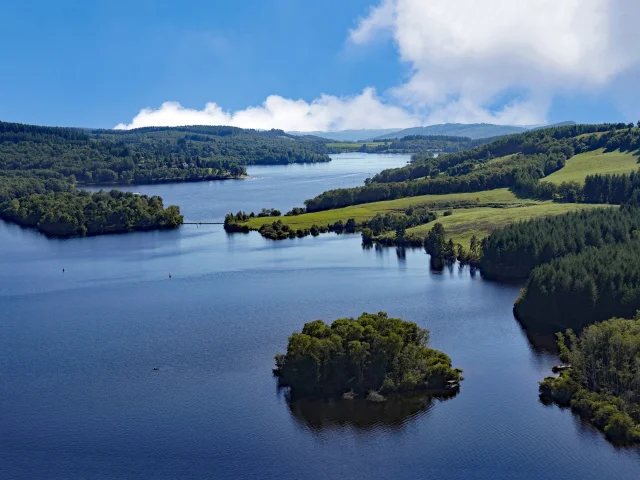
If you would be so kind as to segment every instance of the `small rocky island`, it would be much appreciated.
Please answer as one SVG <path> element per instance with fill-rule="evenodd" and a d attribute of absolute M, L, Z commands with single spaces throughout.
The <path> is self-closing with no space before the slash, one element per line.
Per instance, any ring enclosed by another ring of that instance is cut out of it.
<path fill-rule="evenodd" d="M 278 377 L 281 386 L 289 387 L 292 398 L 313 397 L 352 399 L 360 395 L 371 401 L 384 401 L 387 393 L 427 391 L 439 395 L 456 394 L 462 379 L 461 370 L 452 368 L 450 359 L 445 353 L 428 347 L 429 332 L 413 323 L 397 318 L 390 318 L 384 311 L 376 314 L 364 313 L 358 318 L 342 318 L 334 321 L 330 326 L 319 320 L 305 324 L 302 332 L 293 334 L 288 341 L 287 354 L 276 354 L 274 374 Z"/>

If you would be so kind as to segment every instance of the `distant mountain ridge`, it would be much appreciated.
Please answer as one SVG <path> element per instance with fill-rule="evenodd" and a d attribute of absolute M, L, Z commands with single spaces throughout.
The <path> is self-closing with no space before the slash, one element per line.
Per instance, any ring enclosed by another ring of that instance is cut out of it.
<path fill-rule="evenodd" d="M 509 126 L 480 123 L 482 124 L 467 124 L 450 123 L 419 127 L 414 127 L 387 134 L 377 136 L 370 139 L 372 141 L 403 137 L 409 135 L 424 135 L 428 136 L 437 135 L 446 135 L 466 137 L 474 139 L 486 138 L 521 133 L 529 129 L 525 127 Z"/>
<path fill-rule="evenodd" d="M 303 132 L 293 131 L 285 132 L 288 134 L 296 136 L 316 136 L 336 141 L 342 141 L 355 142 L 369 138 L 390 134 L 403 130 L 400 128 L 390 128 L 388 129 L 358 129 L 335 131 L 329 131 L 327 132 L 323 131 Z"/>
<path fill-rule="evenodd" d="M 481 123 L 472 124 L 450 123 L 426 126 L 413 127 L 404 129 L 397 128 L 381 129 L 356 129 L 336 131 L 317 131 L 309 132 L 289 131 L 285 134 L 298 137 L 305 136 L 315 136 L 336 141 L 351 142 L 365 141 L 369 142 L 400 138 L 411 135 L 436 136 L 453 136 L 470 138 L 475 140 L 519 133 L 533 129 L 575 125 L 572 120 L 549 125 L 538 125 L 516 126 Z"/>

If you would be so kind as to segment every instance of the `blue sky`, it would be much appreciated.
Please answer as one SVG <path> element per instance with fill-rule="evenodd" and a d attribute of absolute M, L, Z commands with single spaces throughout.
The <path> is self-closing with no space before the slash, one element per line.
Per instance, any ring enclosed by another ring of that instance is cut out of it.
<path fill-rule="evenodd" d="M 211 122 L 228 120 L 243 126 L 283 123 L 271 126 L 291 129 L 292 125 L 346 128 L 397 126 L 388 121 L 405 124 L 491 119 L 510 124 L 515 116 L 499 113 L 512 102 L 518 103 L 517 118 L 550 121 L 574 120 L 588 122 L 621 120 L 632 114 L 617 96 L 627 68 L 584 90 L 579 75 L 588 76 L 590 71 L 567 72 L 550 67 L 559 80 L 549 83 L 544 68 L 527 73 L 540 80 L 541 87 L 515 75 L 509 83 L 488 77 L 497 87 L 478 94 L 478 86 L 462 82 L 450 90 L 442 86 L 453 83 L 450 78 L 481 78 L 486 69 L 485 58 L 496 71 L 502 63 L 513 70 L 513 56 L 508 52 L 496 57 L 476 50 L 467 66 L 468 53 L 449 63 L 445 52 L 431 50 L 428 57 L 422 56 L 425 49 L 407 42 L 416 27 L 402 23 L 401 14 L 387 9 L 424 8 L 405 1 L 330 0 L 208 1 L 26 1 L 2 2 L 0 38 L 3 45 L 0 80 L 0 119 L 35 124 L 104 127 L 130 123 L 142 108 L 160 109 L 163 102 L 177 102 L 181 105 L 156 116 L 148 115 L 146 121 L 175 123 L 208 117 L 184 115 L 186 109 L 194 115 L 212 101 L 228 117 L 213 115 Z M 233 117 L 234 112 L 261 105 L 270 94 L 282 97 L 262 120 L 249 119 L 249 114 Z M 304 100 L 303 111 L 324 93 L 333 97 L 299 118 L 289 111 L 293 104 L 287 100 Z M 599 5 L 622 0 L 584 0 Z M 433 38 L 425 38 L 426 49 L 435 48 Z M 558 87 L 567 77 L 573 82 L 568 88 Z M 455 77 L 442 77 L 438 64 Z M 331 119 L 305 123 L 309 116 Z M 431 12 L 419 10 L 428 21 Z M 630 102 L 638 104 L 636 92 Z M 369 86 L 376 90 L 363 93 Z"/>

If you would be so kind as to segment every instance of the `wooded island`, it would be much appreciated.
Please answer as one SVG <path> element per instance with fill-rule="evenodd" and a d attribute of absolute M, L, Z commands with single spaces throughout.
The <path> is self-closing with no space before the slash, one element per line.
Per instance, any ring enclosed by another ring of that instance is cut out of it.
<path fill-rule="evenodd" d="M 289 339 L 286 354 L 276 355 L 274 372 L 282 386 L 289 387 L 293 398 L 310 396 L 351 398 L 355 395 L 368 395 L 375 401 L 382 400 L 379 394 L 395 392 L 409 392 L 423 390 L 441 394 L 454 393 L 462 379 L 461 370 L 452 368 L 450 359 L 446 354 L 428 347 L 429 332 L 413 323 L 390 317 L 383 311 L 376 314 L 363 313 L 358 319 L 344 318 L 335 320 L 330 326 L 319 320 L 305 324 L 301 332 L 293 334 Z"/>

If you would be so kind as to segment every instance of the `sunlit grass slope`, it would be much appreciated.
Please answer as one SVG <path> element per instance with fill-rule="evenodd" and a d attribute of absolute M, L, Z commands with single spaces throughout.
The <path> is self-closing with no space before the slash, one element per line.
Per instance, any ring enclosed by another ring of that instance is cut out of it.
<path fill-rule="evenodd" d="M 591 204 L 557 203 L 547 201 L 532 205 L 518 206 L 503 208 L 480 207 L 464 209 L 454 209 L 451 216 L 442 216 L 443 211 L 438 211 L 439 217 L 433 222 L 407 229 L 406 234 L 408 238 L 419 238 L 423 239 L 432 228 L 435 221 L 443 224 L 448 238 L 452 238 L 455 243 L 459 243 L 468 248 L 471 238 L 474 234 L 479 239 L 486 237 L 494 230 L 509 224 L 540 217 L 556 215 L 579 210 L 605 207 L 616 208 L 611 206 Z M 388 233 L 387 236 L 393 237 L 396 233 Z"/>
<path fill-rule="evenodd" d="M 313 225 L 325 225 L 332 224 L 340 220 L 346 222 L 349 218 L 353 218 L 359 223 L 372 218 L 378 213 L 383 214 L 395 211 L 402 211 L 412 206 L 426 205 L 435 210 L 442 210 L 461 205 L 469 206 L 512 205 L 533 204 L 541 203 L 525 199 L 519 199 L 508 189 L 504 188 L 487 191 L 440 195 L 428 195 L 403 198 L 395 200 L 376 202 L 317 212 L 304 214 L 296 216 L 287 216 L 250 219 L 246 224 L 252 229 L 258 229 L 261 225 L 280 219 L 284 223 L 296 229 L 302 229 L 309 228 Z"/>
<path fill-rule="evenodd" d="M 544 180 L 558 184 L 571 181 L 582 183 L 588 175 L 599 174 L 613 174 L 628 173 L 635 170 L 639 167 L 637 154 L 627 153 L 618 151 L 610 152 L 606 152 L 602 149 L 591 151 L 576 155 L 568 160 L 563 168 L 545 178 Z"/>

